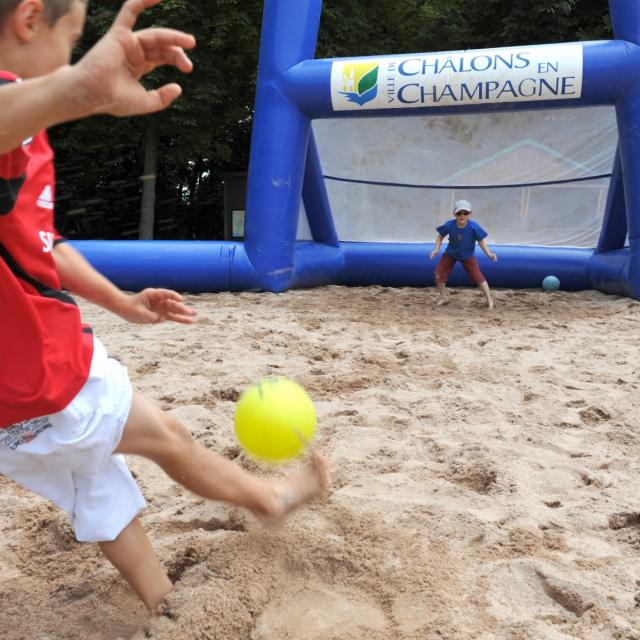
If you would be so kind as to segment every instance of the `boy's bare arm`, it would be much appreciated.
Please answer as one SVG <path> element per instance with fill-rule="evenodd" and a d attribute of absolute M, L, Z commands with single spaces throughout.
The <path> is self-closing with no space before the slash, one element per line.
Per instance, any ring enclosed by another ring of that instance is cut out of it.
<path fill-rule="evenodd" d="M 479 241 L 478 242 L 478 243 L 484 253 L 493 261 L 497 261 L 497 257 L 496 254 L 491 251 L 488 247 L 484 239 Z"/>
<path fill-rule="evenodd" d="M 429 258 L 434 259 L 437 255 L 441 247 L 443 240 L 443 236 L 439 235 L 438 236 L 435 245 L 434 249 L 431 253 Z"/>
<path fill-rule="evenodd" d="M 174 30 L 157 28 L 133 31 L 136 20 L 143 10 L 156 4 L 161 0 L 127 0 L 107 34 L 76 65 L 63 67 L 48 75 L 23 82 L 4 85 L 0 89 L 1 108 L 0 113 L 0 153 L 5 153 L 19 146 L 23 140 L 43 129 L 64 122 L 100 113 L 124 116 L 151 113 L 168 107 L 181 93 L 181 87 L 174 83 L 149 91 L 142 86 L 139 78 L 161 65 L 171 65 L 186 73 L 192 71 L 192 63 L 183 50 L 195 47 L 195 39 L 191 35 Z"/>
<path fill-rule="evenodd" d="M 18 147 L 23 141 L 41 130 L 62 122 L 85 116 L 86 107 L 72 97 L 78 92 L 78 76 L 72 67 L 64 67 L 48 75 L 18 83 L 10 83 L 0 87 L 0 99 L 2 106 L 0 113 L 0 154 L 8 152 Z"/>
<path fill-rule="evenodd" d="M 168 320 L 188 324 L 195 322 L 196 311 L 185 306 L 182 301 L 182 296 L 176 292 L 164 289 L 149 288 L 135 294 L 128 294 L 122 291 L 100 273 L 77 251 L 67 243 L 63 242 L 55 245 L 53 252 L 57 272 L 63 287 L 87 300 L 108 310 L 131 322 L 142 323 L 156 323 Z"/>

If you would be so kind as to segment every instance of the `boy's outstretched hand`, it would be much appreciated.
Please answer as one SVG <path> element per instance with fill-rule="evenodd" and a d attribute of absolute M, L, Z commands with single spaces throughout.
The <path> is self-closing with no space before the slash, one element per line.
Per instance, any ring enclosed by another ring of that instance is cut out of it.
<path fill-rule="evenodd" d="M 161 0 L 126 0 L 109 31 L 73 68 L 80 76 L 83 99 L 88 101 L 91 113 L 106 113 L 118 116 L 128 116 L 156 112 L 168 107 L 182 92 L 180 85 L 173 83 L 165 85 L 156 90 L 147 90 L 140 82 L 140 78 L 159 66 L 172 65 L 184 73 L 189 73 L 194 66 L 184 50 L 195 47 L 195 38 L 191 35 L 171 29 L 155 28 L 133 31 L 136 22 L 142 11 L 157 4 Z"/>
<path fill-rule="evenodd" d="M 165 321 L 170 321 L 187 324 L 194 323 L 197 312 L 183 304 L 181 295 L 175 291 L 164 289 L 147 288 L 140 292 L 127 297 L 123 304 L 118 305 L 117 314 L 124 319 L 131 322 L 144 324 L 151 323 L 159 323 Z"/>

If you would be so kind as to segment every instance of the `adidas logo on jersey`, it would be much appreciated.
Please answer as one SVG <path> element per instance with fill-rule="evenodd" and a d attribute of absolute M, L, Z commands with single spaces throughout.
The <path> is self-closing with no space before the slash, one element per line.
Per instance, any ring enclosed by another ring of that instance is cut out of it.
<path fill-rule="evenodd" d="M 38 206 L 45 209 L 53 209 L 54 207 L 52 190 L 50 185 L 46 185 L 45 187 L 39 196 L 37 202 Z"/>

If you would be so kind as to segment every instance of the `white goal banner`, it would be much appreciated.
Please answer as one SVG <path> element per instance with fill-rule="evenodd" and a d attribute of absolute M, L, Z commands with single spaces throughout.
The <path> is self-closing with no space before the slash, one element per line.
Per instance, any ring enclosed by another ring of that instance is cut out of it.
<path fill-rule="evenodd" d="M 437 107 L 513 102 L 577 99 L 581 97 L 583 73 L 583 49 L 581 44 L 560 44 L 427 54 L 361 59 L 337 60 L 332 63 L 331 80 L 332 108 L 337 111 Z"/>

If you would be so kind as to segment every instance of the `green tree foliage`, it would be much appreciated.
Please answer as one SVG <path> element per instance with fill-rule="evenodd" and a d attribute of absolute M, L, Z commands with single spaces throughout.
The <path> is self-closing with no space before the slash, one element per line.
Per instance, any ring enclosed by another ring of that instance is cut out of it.
<path fill-rule="evenodd" d="M 258 55 L 262 8 L 262 0 L 166 0 L 143 17 L 139 26 L 169 26 L 194 33 L 199 43 L 192 55 L 196 70 L 188 77 L 169 69 L 156 70 L 148 80 L 150 86 L 177 80 L 184 86 L 184 95 L 166 112 L 148 117 L 122 119 L 99 117 L 54 128 L 51 137 L 57 156 L 60 181 L 58 227 L 70 236 L 119 238 L 136 237 L 138 227 L 145 132 L 151 117 L 156 119 L 160 132 L 159 161 L 157 172 L 156 237 L 189 238 L 222 238 L 223 173 L 247 168 Z M 318 58 L 409 52 L 422 52 L 607 38 L 612 37 L 606 0 L 490 0 L 479 2 L 456 0 L 325 0 L 317 49 Z M 91 0 L 83 49 L 90 47 L 109 27 L 122 0 Z"/>
<path fill-rule="evenodd" d="M 138 26 L 169 26 L 193 33 L 199 44 L 191 55 L 195 66 L 193 74 L 184 76 L 171 69 L 159 69 L 148 78 L 149 87 L 176 80 L 184 87 L 184 95 L 168 111 L 152 116 L 123 119 L 100 117 L 61 126 L 52 131 L 52 142 L 57 152 L 59 180 L 58 226 L 70 236 L 135 237 L 138 225 L 144 134 L 150 118 L 155 118 L 161 131 L 157 189 L 157 218 L 159 235 L 175 237 L 221 237 L 223 220 L 220 214 L 222 200 L 221 171 L 247 167 L 262 3 L 235 0 L 165 0 L 160 6 L 144 15 Z M 79 56 L 106 31 L 121 4 L 119 0 L 96 0 L 90 4 L 86 30 Z"/>
<path fill-rule="evenodd" d="M 514 45 L 540 44 L 612 37 L 607 0 L 539 0 L 535 2 L 520 0 L 485 0 L 481 3 L 471 3 L 459 0 L 444 3 L 449 7 L 439 24 L 442 33 L 450 39 L 454 48 L 479 48 Z"/>

